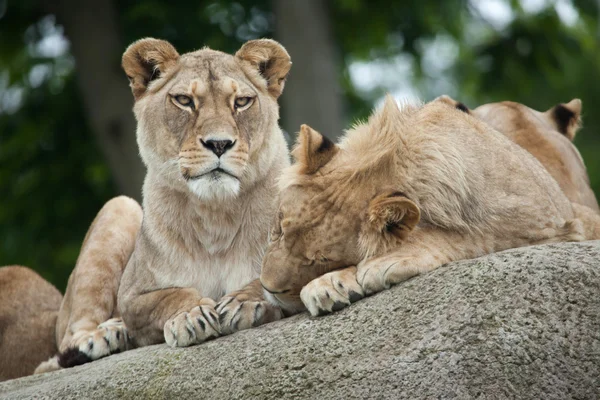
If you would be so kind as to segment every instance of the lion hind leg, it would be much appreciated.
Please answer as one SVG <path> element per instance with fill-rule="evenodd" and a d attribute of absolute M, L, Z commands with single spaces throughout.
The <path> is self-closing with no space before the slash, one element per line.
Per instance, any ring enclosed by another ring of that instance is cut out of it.
<path fill-rule="evenodd" d="M 58 364 L 63 367 L 69 367 L 97 359 L 113 353 L 126 350 L 129 344 L 126 328 L 118 314 L 116 303 L 117 293 L 123 271 L 132 253 L 142 220 L 142 211 L 137 202 L 121 195 L 107 202 L 98 214 L 90 227 L 84 240 L 80 254 L 75 267 L 69 279 L 64 299 L 59 313 L 56 330 L 56 336 L 59 349 Z"/>
<path fill-rule="evenodd" d="M 60 292 L 51 284 L 31 269 L 19 266 L 0 267 L 0 381 L 31 375 L 39 364 L 56 354 L 57 346 L 54 333 L 58 312 L 62 299 Z"/>

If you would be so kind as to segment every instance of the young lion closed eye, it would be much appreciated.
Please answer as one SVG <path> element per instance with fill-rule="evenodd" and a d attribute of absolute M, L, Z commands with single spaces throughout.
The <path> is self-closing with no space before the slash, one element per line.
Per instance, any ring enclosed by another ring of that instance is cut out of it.
<path fill-rule="evenodd" d="M 280 180 L 281 196 L 279 217 L 272 230 L 271 241 L 263 262 L 261 281 L 268 299 L 291 314 L 307 308 L 313 315 L 335 311 L 366 295 L 374 293 L 451 261 L 472 258 L 500 250 L 534 244 L 591 239 L 584 232 L 600 235 L 600 217 L 579 220 L 574 213 L 572 204 L 552 177 L 532 155 L 483 122 L 442 101 L 435 101 L 424 105 L 399 107 L 389 95 L 382 109 L 374 113 L 366 123 L 356 126 L 336 145 L 306 125 L 301 128 L 297 148 L 292 152 L 297 162 L 284 171 Z"/>

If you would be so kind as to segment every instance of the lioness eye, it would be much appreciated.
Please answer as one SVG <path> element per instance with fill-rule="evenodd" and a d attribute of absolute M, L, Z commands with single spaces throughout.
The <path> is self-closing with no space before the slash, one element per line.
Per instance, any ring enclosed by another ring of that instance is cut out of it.
<path fill-rule="evenodd" d="M 193 106 L 193 102 L 191 98 L 185 95 L 178 95 L 174 97 L 174 98 L 176 102 L 183 106 Z"/>
<path fill-rule="evenodd" d="M 252 103 L 253 99 L 252 97 L 239 97 L 235 99 L 235 103 L 234 105 L 236 110 L 241 111 L 248 108 Z"/>

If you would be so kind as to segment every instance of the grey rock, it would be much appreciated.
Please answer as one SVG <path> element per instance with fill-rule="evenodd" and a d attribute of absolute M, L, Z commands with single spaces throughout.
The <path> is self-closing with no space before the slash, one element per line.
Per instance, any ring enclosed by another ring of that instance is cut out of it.
<path fill-rule="evenodd" d="M 312 318 L 305 314 L 186 349 L 174 349 L 159 345 L 127 352 L 72 369 L 0 383 L 0 398 L 107 399 L 119 398 L 276 399 L 471 399 L 591 399 L 600 398 L 600 241 L 592 242 L 549 245 L 510 250 L 473 260 L 452 263 L 431 273 L 420 276 L 329 316 Z"/>

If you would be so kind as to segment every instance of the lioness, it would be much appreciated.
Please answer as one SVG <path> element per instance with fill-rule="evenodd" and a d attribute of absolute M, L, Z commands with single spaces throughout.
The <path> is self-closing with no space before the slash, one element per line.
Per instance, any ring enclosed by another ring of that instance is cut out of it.
<path fill-rule="evenodd" d="M 123 66 L 130 79 L 135 101 L 134 111 L 138 122 L 138 139 L 141 155 L 148 168 L 144 189 L 144 220 L 134 251 L 122 278 L 118 296 L 119 308 L 134 345 L 141 346 L 165 341 L 171 346 L 187 346 L 221 334 L 280 318 L 280 311 L 262 299 L 258 278 L 277 195 L 276 181 L 282 169 L 289 164 L 286 143 L 278 124 L 278 98 L 282 92 L 291 64 L 289 55 L 281 45 L 271 40 L 256 40 L 248 42 L 233 56 L 207 48 L 180 56 L 168 42 L 145 39 L 130 45 L 123 57 Z M 216 311 L 214 303 L 228 294 Z"/>
<path fill-rule="evenodd" d="M 171 346 L 186 346 L 238 330 L 281 318 L 281 310 L 264 300 L 258 278 L 262 259 L 268 240 L 269 225 L 275 212 L 277 194 L 276 179 L 289 162 L 286 142 L 278 124 L 278 98 L 282 92 L 291 64 L 289 55 L 279 43 L 268 39 L 248 41 L 234 56 L 206 48 L 181 55 L 166 41 L 148 38 L 135 42 L 125 51 L 122 61 L 135 99 L 134 112 L 138 122 L 137 139 L 141 156 L 148 169 L 143 189 L 143 213 L 135 201 L 122 197 L 110 200 L 100 212 L 89 230 L 63 300 L 56 325 L 56 339 L 59 355 L 38 366 L 37 373 L 75 365 L 134 347 L 166 341 Z M 2 352 L 24 344 L 20 342 L 2 346 Z M 36 344 L 32 343 L 29 350 L 36 353 Z"/>
<path fill-rule="evenodd" d="M 59 291 L 35 272 L 27 268 L 18 266 L 8 266 L 0 268 L 0 381 L 16 378 L 31 374 L 41 361 L 53 356 L 57 351 L 57 346 L 54 336 L 54 330 L 62 298 Z"/>
<path fill-rule="evenodd" d="M 532 155 L 483 122 L 442 101 L 436 101 L 420 106 L 405 105 L 400 109 L 389 95 L 382 109 L 374 113 L 367 122 L 351 129 L 337 146 L 306 125 L 301 128 L 298 144 L 292 153 L 297 162 L 282 173 L 279 215 L 272 229 L 269 246 L 263 262 L 261 281 L 270 301 L 292 314 L 306 308 L 314 315 L 336 311 L 363 297 L 454 260 L 467 259 L 510 248 L 534 244 L 592 239 L 585 234 L 594 233 L 600 238 L 599 219 L 595 214 L 576 219 L 572 204 L 552 177 Z"/>
<path fill-rule="evenodd" d="M 437 99 L 443 101 L 483 121 L 506 136 L 529 152 L 541 163 L 557 182 L 565 194 L 572 202 L 586 206 L 598 213 L 600 209 L 594 193 L 591 188 L 589 178 L 582 158 L 579 152 L 572 142 L 580 126 L 580 117 L 582 105 L 581 100 L 574 99 L 567 103 L 555 105 L 545 112 L 538 111 L 519 103 L 508 101 L 485 104 L 471 110 L 463 104 L 447 96 L 442 96 Z"/>

